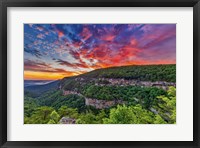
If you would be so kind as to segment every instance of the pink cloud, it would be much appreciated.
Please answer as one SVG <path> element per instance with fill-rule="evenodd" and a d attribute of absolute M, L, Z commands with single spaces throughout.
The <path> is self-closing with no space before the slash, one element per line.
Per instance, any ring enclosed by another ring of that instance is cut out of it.
<path fill-rule="evenodd" d="M 81 35 L 84 40 L 85 40 L 89 39 L 92 35 L 88 28 L 86 27 L 84 27 L 82 33 L 81 31 L 80 37 Z"/>

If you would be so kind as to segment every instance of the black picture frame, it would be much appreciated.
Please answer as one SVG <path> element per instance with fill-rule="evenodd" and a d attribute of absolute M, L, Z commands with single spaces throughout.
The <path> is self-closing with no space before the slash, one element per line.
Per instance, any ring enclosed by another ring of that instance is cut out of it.
<path fill-rule="evenodd" d="M 200 16 L 200 4 L 199 0 L 94 0 L 32 0 L 4 0 L 0 2 L 0 33 L 1 31 L 0 38 L 0 95 L 0 146 L 3 148 L 11 148 L 31 147 L 29 148 L 38 147 L 139 147 L 143 148 L 148 147 L 168 147 L 173 148 L 177 147 L 192 148 L 200 147 L 200 108 L 200 94 L 199 87 L 200 81 L 199 77 L 200 73 Z M 193 7 L 193 141 L 127 141 L 129 142 L 121 141 L 87 141 L 83 142 L 79 141 L 61 141 L 63 142 L 54 141 L 7 141 L 7 8 L 9 7 Z"/>

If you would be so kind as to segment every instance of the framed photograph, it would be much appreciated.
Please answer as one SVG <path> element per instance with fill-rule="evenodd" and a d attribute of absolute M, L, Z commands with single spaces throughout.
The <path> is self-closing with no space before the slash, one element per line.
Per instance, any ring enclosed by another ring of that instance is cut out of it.
<path fill-rule="evenodd" d="M 1 51 L 0 55 L 1 65 L 0 130 L 1 148 L 18 147 L 127 147 L 200 147 L 199 126 L 200 107 L 199 98 L 199 66 L 200 4 L 198 0 L 165 0 L 161 1 L 157 0 L 129 0 L 125 1 L 117 0 L 100 1 L 84 0 L 40 0 L 30 0 L 26 1 L 20 0 L 1 1 Z"/>

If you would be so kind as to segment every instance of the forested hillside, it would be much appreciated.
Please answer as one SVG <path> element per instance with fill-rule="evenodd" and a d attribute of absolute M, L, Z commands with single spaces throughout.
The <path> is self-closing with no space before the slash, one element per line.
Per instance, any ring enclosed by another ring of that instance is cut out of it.
<path fill-rule="evenodd" d="M 134 79 L 144 81 L 161 81 L 172 82 L 176 82 L 176 66 L 175 64 L 171 64 L 171 65 L 142 65 L 127 66 L 115 67 L 100 69 L 95 70 L 78 76 L 78 77 L 91 78 L 115 78 Z"/>
<path fill-rule="evenodd" d="M 132 66 L 114 67 L 96 70 L 80 75 L 72 77 L 67 77 L 49 84 L 39 86 L 33 86 L 25 87 L 25 103 L 24 107 L 25 117 L 24 123 L 29 124 L 58 124 L 56 123 L 65 124 L 172 124 L 176 123 L 176 65 L 147 65 L 143 66 Z"/>

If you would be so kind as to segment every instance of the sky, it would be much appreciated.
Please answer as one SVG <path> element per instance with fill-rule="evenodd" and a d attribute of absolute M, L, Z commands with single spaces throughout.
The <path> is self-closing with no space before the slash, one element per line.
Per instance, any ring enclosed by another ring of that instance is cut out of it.
<path fill-rule="evenodd" d="M 176 24 L 24 24 L 24 76 L 25 80 L 54 80 L 81 74 L 97 69 L 117 66 L 136 65 L 170 64 L 176 64 Z"/>

